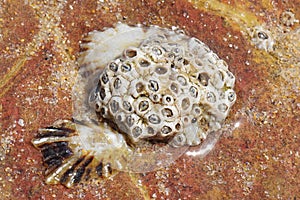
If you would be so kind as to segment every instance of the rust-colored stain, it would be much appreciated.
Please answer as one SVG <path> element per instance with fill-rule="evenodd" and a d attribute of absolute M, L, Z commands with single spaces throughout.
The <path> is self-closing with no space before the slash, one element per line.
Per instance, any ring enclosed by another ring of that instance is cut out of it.
<path fill-rule="evenodd" d="M 6 200 L 23 199 L 300 199 L 300 193 L 300 148 L 300 67 L 299 63 L 300 47 L 300 2 L 296 0 L 287 1 L 221 0 L 204 1 L 184 0 L 110 1 L 104 0 L 82 1 L 17 1 L 13 0 L 0 2 L 0 119 L 1 134 L 0 139 L 0 199 Z M 226 122 L 233 127 L 223 135 L 213 151 L 203 159 L 195 157 L 183 156 L 172 165 L 159 171 L 142 174 L 130 174 L 121 172 L 111 179 L 96 185 L 79 185 L 71 190 L 59 185 L 49 186 L 44 184 L 43 168 L 40 153 L 30 144 L 39 127 L 50 125 L 57 119 L 69 119 L 72 115 L 71 89 L 77 71 L 76 58 L 80 50 L 79 43 L 85 34 L 93 30 L 101 30 L 105 27 L 110 27 L 119 21 L 132 25 L 140 23 L 147 25 L 153 24 L 165 27 L 177 26 L 182 29 L 189 35 L 199 38 L 223 59 L 227 62 L 236 77 L 236 90 L 238 98 Z M 269 31 L 274 41 L 274 49 L 270 51 L 259 49 L 253 41 L 250 30 L 256 26 Z M 295 20 L 291 26 L 282 21 L 282 12 L 293 12 Z"/>

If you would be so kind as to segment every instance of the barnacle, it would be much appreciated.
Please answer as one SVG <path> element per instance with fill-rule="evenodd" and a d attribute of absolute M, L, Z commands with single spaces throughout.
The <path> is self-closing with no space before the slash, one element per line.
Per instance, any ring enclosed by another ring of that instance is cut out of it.
<path fill-rule="evenodd" d="M 33 144 L 42 149 L 44 160 L 48 168 L 48 183 L 62 183 L 69 187 L 75 183 L 97 177 L 105 177 L 113 174 L 113 170 L 119 170 L 135 172 L 147 172 L 170 164 L 182 154 L 190 146 L 201 145 L 210 134 L 220 129 L 223 123 L 236 99 L 236 95 L 233 89 L 235 81 L 234 75 L 230 72 L 226 63 L 210 50 L 208 46 L 196 38 L 190 37 L 177 30 L 168 30 L 156 26 L 144 27 L 131 27 L 124 24 L 117 24 L 116 28 L 109 28 L 102 32 L 94 31 L 88 34 L 81 46 L 84 50 L 78 60 L 81 66 L 77 83 L 74 87 L 74 117 L 77 121 L 59 121 L 52 127 L 41 129 Z M 63 148 L 59 147 L 63 141 Z M 68 132 L 73 134 L 64 134 Z"/>
<path fill-rule="evenodd" d="M 295 18 L 295 14 L 291 11 L 285 11 L 281 13 L 280 18 L 280 23 L 286 26 L 293 26 L 295 22 L 296 23 L 300 23 L 298 22 L 300 21 Z"/>
<path fill-rule="evenodd" d="M 257 27 L 253 27 L 250 31 L 251 42 L 259 49 L 267 51 L 272 51 L 274 50 L 274 46 L 275 42 L 273 37 L 270 31 L 268 30 L 264 27 L 260 26 L 255 26 Z"/>

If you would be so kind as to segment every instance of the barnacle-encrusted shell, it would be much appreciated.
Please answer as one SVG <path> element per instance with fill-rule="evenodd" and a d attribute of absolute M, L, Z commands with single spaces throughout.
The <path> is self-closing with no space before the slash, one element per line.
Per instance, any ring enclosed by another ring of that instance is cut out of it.
<path fill-rule="evenodd" d="M 227 64 L 198 39 L 185 35 L 182 31 L 165 29 L 154 26 L 144 28 L 140 26 L 132 27 L 120 23 L 114 28 L 109 28 L 102 32 L 96 31 L 90 32 L 81 45 L 83 51 L 78 60 L 80 66 L 79 75 L 73 91 L 74 107 L 74 118 L 79 121 L 72 122 L 60 121 L 52 127 L 40 130 L 40 135 L 33 141 L 34 145 L 44 149 L 43 156 L 48 167 L 52 169 L 48 176 L 47 183 L 54 183 L 60 182 L 69 187 L 76 183 L 101 174 L 101 177 L 111 175 L 113 169 L 137 172 L 147 172 L 168 165 L 182 154 L 190 146 L 198 145 L 211 141 L 206 138 L 214 137 L 214 132 L 220 129 L 223 123 L 236 99 L 236 95 L 233 89 L 235 80 L 234 76 L 228 69 Z M 59 163 L 50 162 L 54 154 L 59 157 Z M 55 142 L 56 151 L 50 150 Z M 60 134 L 68 130 L 71 134 Z M 68 153 L 61 153 L 59 146 L 62 150 Z M 103 166 L 108 167 L 105 171 Z"/>
<path fill-rule="evenodd" d="M 141 140 L 163 141 L 167 142 L 172 141 L 174 146 L 181 145 L 199 145 L 210 131 L 218 130 L 221 126 L 236 98 L 233 89 L 235 78 L 229 70 L 226 64 L 202 42 L 195 38 L 191 38 L 181 33 L 155 27 L 145 30 L 137 26 L 135 29 L 143 31 L 145 38 L 138 43 L 125 46 L 121 54 L 116 58 L 109 60 L 98 78 L 98 83 L 92 91 L 89 104 L 95 109 L 98 116 L 113 124 L 134 144 L 139 144 Z M 94 56 L 94 49 L 90 49 L 84 53 L 87 65 Z M 196 131 L 183 131 L 188 126 L 193 126 Z M 92 64 L 97 65 L 98 59 L 102 60 L 102 56 L 94 59 Z M 100 33 L 94 32 L 89 37 L 97 38 Z M 180 134 L 180 142 L 176 141 Z M 82 47 L 89 48 L 89 44 Z"/>

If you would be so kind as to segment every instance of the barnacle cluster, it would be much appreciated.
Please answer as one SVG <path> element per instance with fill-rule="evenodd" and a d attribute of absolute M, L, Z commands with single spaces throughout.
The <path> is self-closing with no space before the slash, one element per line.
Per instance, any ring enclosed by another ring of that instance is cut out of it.
<path fill-rule="evenodd" d="M 113 176 L 115 171 L 125 171 L 143 173 L 156 170 L 169 165 L 183 154 L 190 146 L 199 145 L 197 155 L 205 156 L 216 142 L 222 125 L 236 99 L 236 94 L 233 89 L 236 77 L 229 71 L 227 64 L 214 53 L 202 42 L 197 39 L 186 35 L 178 29 L 169 30 L 155 26 L 146 27 L 138 26 L 133 27 L 119 23 L 114 27 L 101 32 L 97 31 L 90 32 L 81 43 L 82 50 L 78 59 L 80 67 L 73 90 L 73 97 L 74 109 L 73 120 L 59 120 L 51 126 L 40 129 L 38 134 L 32 143 L 42 151 L 44 162 L 47 167 L 46 174 L 46 183 L 53 184 L 60 183 L 68 187 L 81 182 Z"/>
<path fill-rule="evenodd" d="M 129 138 L 131 144 L 138 145 L 143 141 L 168 142 L 174 146 L 193 145 L 198 145 L 204 140 L 209 132 L 220 129 L 222 123 L 236 99 L 236 95 L 233 89 L 235 78 L 228 68 L 227 64 L 214 53 L 203 43 L 197 39 L 188 37 L 183 34 L 165 31 L 158 34 L 152 34 L 144 40 L 136 47 L 131 46 L 125 49 L 122 55 L 110 61 L 99 76 L 98 84 L 89 97 L 89 103 L 95 110 L 98 116 Z"/>

